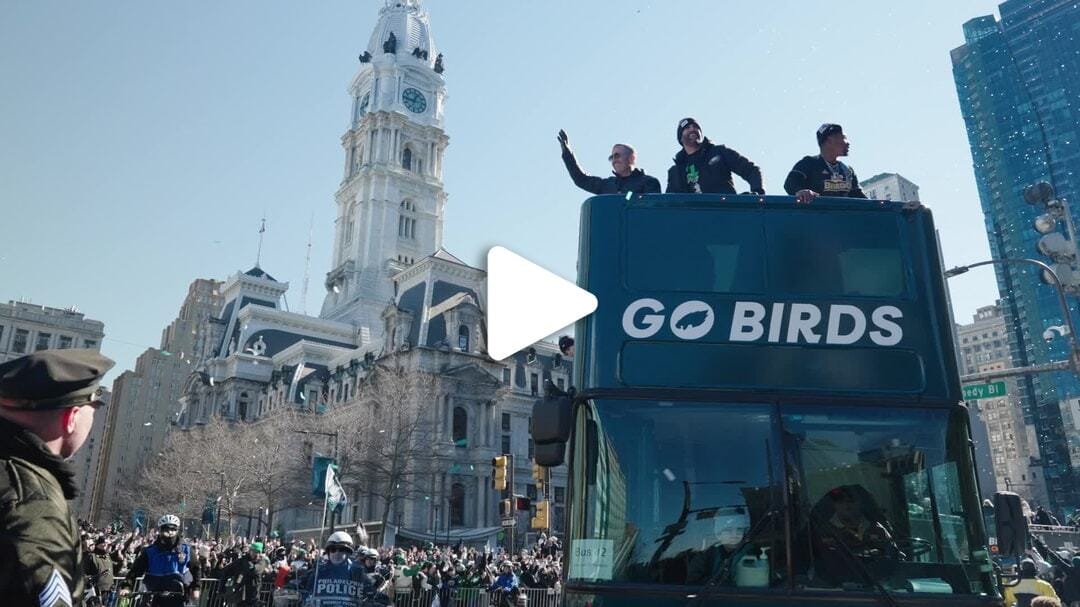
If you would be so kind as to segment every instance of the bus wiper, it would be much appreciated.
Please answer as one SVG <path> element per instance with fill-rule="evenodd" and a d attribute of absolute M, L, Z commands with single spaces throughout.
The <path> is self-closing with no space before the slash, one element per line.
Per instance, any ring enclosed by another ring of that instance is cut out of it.
<path fill-rule="evenodd" d="M 836 542 L 850 562 L 854 564 L 854 569 L 879 592 L 876 596 L 881 597 L 885 603 L 891 607 L 898 607 L 898 605 L 893 597 L 881 582 L 872 573 L 850 547 L 846 545 L 843 540 L 835 530 L 830 522 L 819 520 L 815 527 L 815 531 L 826 531 Z"/>

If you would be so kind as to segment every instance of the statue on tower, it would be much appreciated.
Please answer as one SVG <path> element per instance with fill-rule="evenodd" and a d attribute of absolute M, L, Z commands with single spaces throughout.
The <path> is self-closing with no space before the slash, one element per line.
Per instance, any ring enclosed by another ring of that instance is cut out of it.
<path fill-rule="evenodd" d="M 439 53 L 435 60 L 434 68 L 433 68 L 435 72 L 441 74 L 444 72 L 443 55 L 442 53 Z"/>
<path fill-rule="evenodd" d="M 397 39 L 394 33 L 390 32 L 389 36 L 383 45 L 384 53 L 391 54 L 396 54 Z"/>
<path fill-rule="evenodd" d="M 359 56 L 359 61 L 362 63 L 368 63 L 371 61 L 372 57 L 370 53 L 371 52 L 365 51 L 364 53 Z"/>

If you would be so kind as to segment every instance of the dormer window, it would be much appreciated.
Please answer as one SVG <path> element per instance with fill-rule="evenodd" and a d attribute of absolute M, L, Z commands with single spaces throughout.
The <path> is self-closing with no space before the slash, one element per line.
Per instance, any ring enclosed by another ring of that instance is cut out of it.
<path fill-rule="evenodd" d="M 458 347 L 460 351 L 465 352 L 469 352 L 469 330 L 467 326 L 463 325 L 459 327 L 458 336 Z"/>

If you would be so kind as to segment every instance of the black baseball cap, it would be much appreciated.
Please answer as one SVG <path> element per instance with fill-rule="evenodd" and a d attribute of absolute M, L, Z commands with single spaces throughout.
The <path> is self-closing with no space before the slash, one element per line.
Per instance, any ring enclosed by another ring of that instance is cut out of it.
<path fill-rule="evenodd" d="M 825 123 L 819 127 L 816 133 L 817 141 L 819 146 L 831 135 L 843 132 L 841 125 L 832 123 Z"/>

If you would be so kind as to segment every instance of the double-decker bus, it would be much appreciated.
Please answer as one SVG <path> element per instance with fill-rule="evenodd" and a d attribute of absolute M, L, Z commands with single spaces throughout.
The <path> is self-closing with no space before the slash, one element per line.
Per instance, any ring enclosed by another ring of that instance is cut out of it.
<path fill-rule="evenodd" d="M 532 422 L 538 462 L 549 466 L 567 459 L 570 474 L 564 596 L 567 605 L 819 605 L 1002 605 L 986 544 L 966 411 L 963 406 L 939 250 L 930 212 L 919 204 L 822 198 L 803 206 L 786 197 L 654 196 L 590 198 L 582 208 L 578 284 L 598 297 L 598 310 L 577 324 L 573 391 L 538 403 Z"/>

